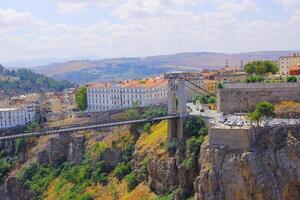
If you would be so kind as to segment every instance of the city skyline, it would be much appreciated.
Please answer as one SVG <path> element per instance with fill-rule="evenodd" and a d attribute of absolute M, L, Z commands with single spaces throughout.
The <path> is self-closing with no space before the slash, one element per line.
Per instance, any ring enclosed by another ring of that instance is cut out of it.
<path fill-rule="evenodd" d="M 82 0 L 29 0 L 25 2 L 16 0 L 2 0 L 0 4 L 0 61 L 5 62 L 33 59 L 49 58 L 49 57 L 62 59 L 69 58 L 101 58 L 146 56 L 177 53 L 182 52 L 198 52 L 202 51 L 232 53 L 241 52 L 271 50 L 294 50 L 299 49 L 300 43 L 298 36 L 300 32 L 297 28 L 300 24 L 300 2 L 296 0 L 268 0 L 263 2 L 256 0 L 215 0 L 208 2 L 200 0 L 154 0 L 150 1 L 132 0 L 127 1 L 115 0 L 107 2 L 99 0 L 86 1 Z"/>

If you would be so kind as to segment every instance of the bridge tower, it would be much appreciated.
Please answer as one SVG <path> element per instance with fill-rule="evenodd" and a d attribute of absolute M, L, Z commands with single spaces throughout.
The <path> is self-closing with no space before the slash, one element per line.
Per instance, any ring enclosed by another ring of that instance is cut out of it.
<path fill-rule="evenodd" d="M 168 114 L 172 115 L 177 114 L 178 114 L 179 118 L 177 119 L 169 119 L 168 122 L 168 139 L 169 141 L 185 139 L 186 138 L 185 131 L 186 121 L 188 116 L 186 107 L 187 95 L 185 86 L 186 84 L 186 79 L 190 77 L 190 73 L 176 72 L 170 72 L 172 73 L 167 73 L 164 75 L 165 79 L 168 79 L 168 100 L 167 104 L 168 108 Z"/>

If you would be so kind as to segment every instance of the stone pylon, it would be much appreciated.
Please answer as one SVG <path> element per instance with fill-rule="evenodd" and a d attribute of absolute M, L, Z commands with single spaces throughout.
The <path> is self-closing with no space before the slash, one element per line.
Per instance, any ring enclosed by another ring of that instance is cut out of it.
<path fill-rule="evenodd" d="M 185 80 L 181 78 L 175 78 L 173 79 L 169 79 L 168 82 L 168 114 L 175 115 L 173 114 L 178 114 L 180 118 L 176 119 L 172 119 L 168 120 L 168 139 L 169 141 L 180 140 L 185 139 L 185 128 L 187 116 L 186 105 L 186 99 Z"/>

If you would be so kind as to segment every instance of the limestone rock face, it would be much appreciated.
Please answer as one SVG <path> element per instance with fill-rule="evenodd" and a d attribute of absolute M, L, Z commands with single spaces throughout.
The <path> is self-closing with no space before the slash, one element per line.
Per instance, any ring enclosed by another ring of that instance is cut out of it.
<path fill-rule="evenodd" d="M 256 131 L 255 136 L 255 140 L 250 151 L 231 151 L 225 147 L 218 147 L 210 148 L 207 143 L 203 144 L 201 149 L 199 162 L 200 172 L 194 183 L 195 197 L 196 200 L 214 200 L 218 199 L 231 200 L 296 200 L 300 199 L 300 129 L 296 127 L 275 128 L 262 128 Z"/>
<path fill-rule="evenodd" d="M 84 158 L 84 154 L 85 146 L 84 147 L 85 141 L 85 137 L 81 135 L 77 136 L 72 138 L 70 143 L 69 144 L 68 157 L 67 157 L 69 162 L 73 163 L 78 165 L 81 164 L 81 163 Z"/>
<path fill-rule="evenodd" d="M 82 162 L 84 154 L 85 146 L 84 144 L 85 140 L 84 136 L 70 136 L 66 134 L 65 135 L 61 135 L 55 136 L 49 139 L 45 148 L 45 149 L 37 154 L 37 161 L 42 164 L 44 164 L 56 166 L 60 164 L 62 162 L 66 160 L 70 162 L 75 164 L 79 164 Z"/>
<path fill-rule="evenodd" d="M 5 141 L 0 141 L 0 149 L 7 153 L 8 155 L 13 156 L 15 152 L 15 141 L 13 140 L 3 140 Z"/>
<path fill-rule="evenodd" d="M 5 194 L 6 200 L 26 200 L 31 199 L 30 194 L 26 191 L 24 190 L 15 176 L 8 177 L 5 184 Z"/>
<path fill-rule="evenodd" d="M 154 190 L 156 194 L 162 195 L 168 193 L 172 191 L 178 187 L 178 169 L 176 163 L 176 159 L 177 158 L 173 157 L 172 158 L 164 159 L 155 158 L 150 160 L 148 166 L 149 184 L 152 190 Z"/>
<path fill-rule="evenodd" d="M 178 168 L 179 189 L 181 196 L 185 197 L 189 197 L 193 192 L 193 186 L 194 180 L 197 175 L 197 171 L 196 160 L 192 165 L 187 168 L 184 164 L 181 164 Z"/>
<path fill-rule="evenodd" d="M 5 188 L 4 184 L 1 183 L 0 186 L 0 200 L 5 200 Z"/>
<path fill-rule="evenodd" d="M 101 157 L 99 159 L 104 161 L 104 166 L 107 171 L 110 171 L 116 167 L 122 160 L 122 158 L 121 151 L 117 149 L 111 148 L 107 148 L 101 153 Z"/>

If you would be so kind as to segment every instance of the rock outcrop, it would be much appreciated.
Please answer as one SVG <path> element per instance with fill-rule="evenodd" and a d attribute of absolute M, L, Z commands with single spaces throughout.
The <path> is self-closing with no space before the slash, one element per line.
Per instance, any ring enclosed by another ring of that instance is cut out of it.
<path fill-rule="evenodd" d="M 170 157 L 172 158 L 164 159 L 158 158 L 150 159 L 149 161 L 148 168 L 149 182 L 150 188 L 156 192 L 157 194 L 162 195 L 170 192 L 174 190 L 178 187 L 178 168 L 176 162 L 176 158 L 174 157 Z"/>
<path fill-rule="evenodd" d="M 254 141 L 251 145 L 251 151 L 231 151 L 225 147 L 209 147 L 208 143 L 203 143 L 200 154 L 199 165 L 201 170 L 194 184 L 195 196 L 195 200 L 213 200 L 217 199 L 232 200 L 296 200 L 300 199 L 300 127 L 275 127 L 273 128 L 259 128 L 255 130 Z"/>
<path fill-rule="evenodd" d="M 0 200 L 5 200 L 5 188 L 4 184 L 1 183 L 0 186 Z"/>
<path fill-rule="evenodd" d="M 58 135 L 53 137 L 49 139 L 45 148 L 37 154 L 37 159 L 38 163 L 56 166 L 67 160 L 71 163 L 76 164 L 80 164 L 82 161 L 84 156 L 85 144 L 85 140 L 84 136 L 80 135 L 69 136 L 68 134 L 63 134 L 65 135 Z"/>
<path fill-rule="evenodd" d="M 104 162 L 104 166 L 106 171 L 110 171 L 114 169 L 121 161 L 122 163 L 122 155 L 120 150 L 118 149 L 110 148 L 106 148 L 101 154 L 99 160 L 103 160 Z"/>
<path fill-rule="evenodd" d="M 6 200 L 26 200 L 31 199 L 30 194 L 25 190 L 24 189 L 20 184 L 20 183 L 16 177 L 17 176 L 11 176 L 7 178 L 5 185 L 5 194 Z"/>
<path fill-rule="evenodd" d="M 3 140 L 5 141 L 0 141 L 0 149 L 8 154 L 8 155 L 13 156 L 15 153 L 15 141 L 11 140 Z"/>

